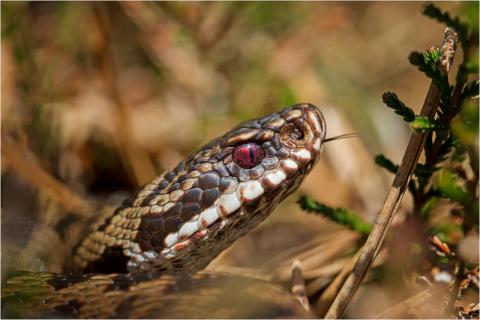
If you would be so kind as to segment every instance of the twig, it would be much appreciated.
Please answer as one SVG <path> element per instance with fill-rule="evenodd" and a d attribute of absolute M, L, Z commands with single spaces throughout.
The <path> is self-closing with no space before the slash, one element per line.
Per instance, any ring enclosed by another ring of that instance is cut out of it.
<path fill-rule="evenodd" d="M 373 260 L 376 256 L 381 246 L 401 200 L 407 188 L 408 184 L 424 145 L 427 134 L 422 132 L 417 132 L 412 134 L 399 169 L 391 186 L 387 194 L 385 201 L 371 232 L 360 252 L 359 257 L 352 272 L 346 281 L 327 313 L 325 318 L 332 319 L 340 318 L 344 312 L 367 272 Z M 444 43 L 442 47 L 442 57 L 441 61 L 446 63 L 443 67 L 444 72 L 448 72 L 455 50 L 458 39 L 458 35 L 452 29 L 446 28 L 445 32 Z M 422 116 L 426 116 L 432 119 L 436 113 L 436 109 L 441 97 L 441 93 L 439 89 L 432 81 L 422 108 L 420 114 Z"/>
<path fill-rule="evenodd" d="M 292 267 L 292 286 L 291 290 L 292 294 L 300 303 L 306 311 L 310 311 L 310 307 L 307 293 L 303 276 L 302 271 L 301 265 L 299 260 L 294 260 Z"/>

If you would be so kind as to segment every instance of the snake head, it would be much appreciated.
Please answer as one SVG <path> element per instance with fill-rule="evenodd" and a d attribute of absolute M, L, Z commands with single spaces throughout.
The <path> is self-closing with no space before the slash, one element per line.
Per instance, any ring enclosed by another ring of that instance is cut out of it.
<path fill-rule="evenodd" d="M 219 143 L 224 153 L 229 155 L 223 159 L 230 172 L 241 181 L 258 179 L 261 175 L 265 175 L 265 171 L 276 169 L 282 171 L 286 175 L 291 175 L 297 172 L 307 173 L 318 158 L 322 143 L 325 138 L 326 130 L 325 120 L 318 108 L 310 104 L 297 104 L 282 111 L 270 114 L 262 118 L 242 123 L 224 136 Z M 266 186 L 277 187 L 265 180 Z"/>
<path fill-rule="evenodd" d="M 154 268 L 192 273 L 205 267 L 210 261 L 235 240 L 263 221 L 283 199 L 296 189 L 318 159 L 326 131 L 325 121 L 320 111 L 312 104 L 298 104 L 277 112 L 240 124 L 224 135 L 211 141 L 171 170 L 148 184 L 114 213 L 108 222 L 95 231 L 79 250 L 90 255 L 80 254 L 79 263 L 85 265 L 96 260 L 105 260 L 105 252 L 113 252 L 112 247 L 116 245 L 126 258 L 128 271 Z M 97 250 L 106 247 L 111 250 Z M 88 271 L 97 271 L 93 267 Z M 92 254 L 96 249 L 97 255 Z"/>

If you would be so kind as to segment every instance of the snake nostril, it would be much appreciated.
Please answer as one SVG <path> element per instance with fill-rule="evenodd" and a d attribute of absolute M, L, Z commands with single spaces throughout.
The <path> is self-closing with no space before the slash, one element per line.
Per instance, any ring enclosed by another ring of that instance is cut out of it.
<path fill-rule="evenodd" d="M 301 126 L 297 126 L 296 124 L 290 123 L 283 127 L 280 131 L 280 135 L 283 141 L 287 146 L 292 147 L 298 146 L 300 144 L 304 144 L 305 142 L 305 130 L 307 129 Z"/>
<path fill-rule="evenodd" d="M 290 133 L 290 138 L 294 140 L 300 140 L 304 138 L 304 133 L 298 129 L 296 128 L 294 128 Z"/>

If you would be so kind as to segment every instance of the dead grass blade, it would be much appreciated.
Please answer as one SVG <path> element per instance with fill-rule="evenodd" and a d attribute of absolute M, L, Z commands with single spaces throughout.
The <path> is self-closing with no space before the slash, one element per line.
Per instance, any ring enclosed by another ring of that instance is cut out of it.
<path fill-rule="evenodd" d="M 297 299 L 307 312 L 310 311 L 310 307 L 308 299 L 307 291 L 305 286 L 305 282 L 303 276 L 301 263 L 297 260 L 294 260 L 292 267 L 292 278 L 291 291 L 293 296 Z"/>

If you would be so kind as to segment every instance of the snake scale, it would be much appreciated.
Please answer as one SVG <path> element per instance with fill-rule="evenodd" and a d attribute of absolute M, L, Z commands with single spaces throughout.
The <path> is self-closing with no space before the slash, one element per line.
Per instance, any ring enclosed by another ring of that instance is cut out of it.
<path fill-rule="evenodd" d="M 240 279 L 226 275 L 214 275 L 201 272 L 217 255 L 264 220 L 287 196 L 295 190 L 317 161 L 326 132 L 325 120 L 319 109 L 312 104 L 297 104 L 283 110 L 240 124 L 222 136 L 212 140 L 172 169 L 147 184 L 112 213 L 100 217 L 91 227 L 84 239 L 80 241 L 73 255 L 73 271 L 80 275 L 67 275 L 23 273 L 8 280 L 2 292 L 3 305 L 13 305 L 27 301 L 42 311 L 27 314 L 27 316 L 124 317 L 202 317 L 202 313 L 190 314 L 182 313 L 180 306 L 174 307 L 167 303 L 172 295 L 168 291 L 176 292 L 183 285 L 186 296 L 192 299 L 200 292 L 212 290 L 214 281 L 228 284 L 223 289 L 236 291 L 243 296 L 248 296 L 245 284 L 254 280 Z M 301 315 L 301 310 L 284 299 L 275 304 L 276 286 L 264 284 L 261 289 L 269 298 L 262 306 L 274 305 L 284 311 L 276 314 L 284 317 Z M 251 315 L 250 314 L 220 313 L 220 317 L 250 316 Z M 255 281 L 248 287 L 253 290 L 259 283 Z M 224 296 L 220 290 L 216 292 L 219 300 Z M 202 310 L 209 306 L 197 305 L 197 309 Z M 194 294 L 191 288 L 199 288 Z M 272 317 L 267 312 L 263 317 Z"/>

